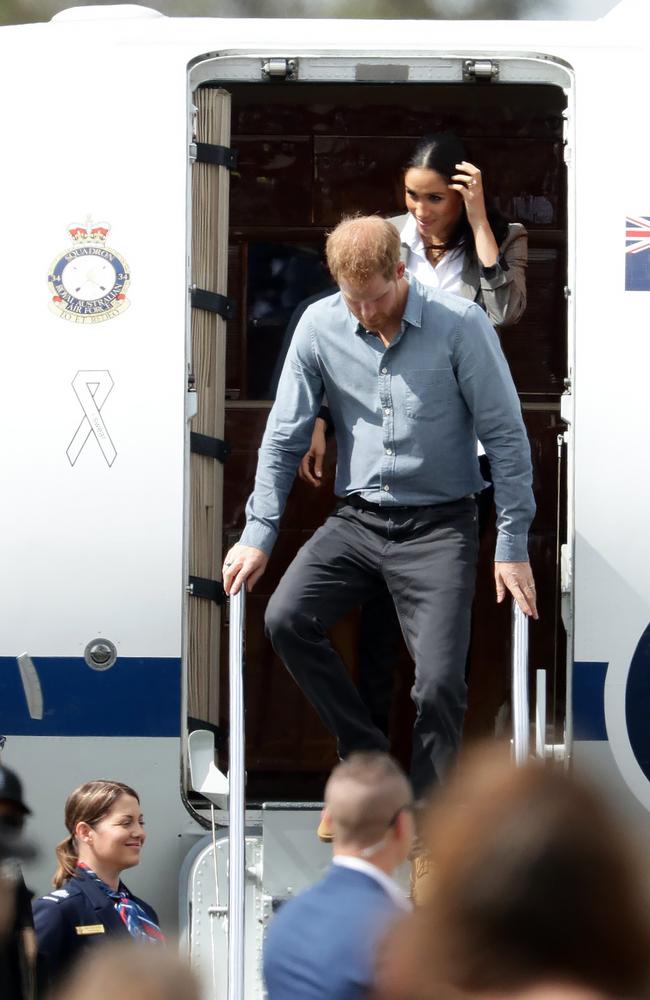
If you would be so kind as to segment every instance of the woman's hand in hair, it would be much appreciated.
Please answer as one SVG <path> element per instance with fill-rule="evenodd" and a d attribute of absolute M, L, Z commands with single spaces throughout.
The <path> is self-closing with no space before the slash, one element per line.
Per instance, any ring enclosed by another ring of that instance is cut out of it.
<path fill-rule="evenodd" d="M 449 187 L 460 193 L 463 199 L 468 219 L 473 228 L 476 223 L 488 220 L 487 216 L 481 171 L 473 164 L 465 161 L 456 164 L 457 173 L 452 175 Z"/>
<path fill-rule="evenodd" d="M 481 264 L 485 267 L 490 267 L 497 263 L 499 252 L 499 248 L 487 218 L 487 213 L 481 172 L 479 168 L 467 161 L 462 161 L 455 166 L 458 172 L 451 177 L 450 188 L 459 192 L 463 200 L 468 220 L 474 235 L 476 253 Z"/>

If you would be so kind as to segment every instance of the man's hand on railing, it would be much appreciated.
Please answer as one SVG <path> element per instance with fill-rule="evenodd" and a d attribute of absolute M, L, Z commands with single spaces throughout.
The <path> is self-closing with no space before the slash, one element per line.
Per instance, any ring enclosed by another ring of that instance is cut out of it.
<path fill-rule="evenodd" d="M 495 562 L 495 576 L 497 603 L 502 603 L 508 590 L 523 612 L 534 619 L 538 619 L 535 584 L 530 564 L 527 560 L 526 562 Z"/>
<path fill-rule="evenodd" d="M 248 592 L 252 590 L 255 584 L 265 571 L 269 557 L 263 551 L 258 548 L 237 543 L 228 552 L 223 562 L 222 573 L 223 586 L 226 594 L 236 594 L 244 582 L 246 582 Z"/>

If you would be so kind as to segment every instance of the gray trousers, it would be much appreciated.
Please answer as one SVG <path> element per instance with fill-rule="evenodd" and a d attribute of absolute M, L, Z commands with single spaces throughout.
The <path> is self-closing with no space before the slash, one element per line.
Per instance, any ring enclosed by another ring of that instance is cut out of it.
<path fill-rule="evenodd" d="M 411 765 L 411 774 L 415 795 L 420 798 L 442 777 L 458 748 L 466 705 L 465 663 L 468 646 L 478 547 L 476 502 L 471 497 L 446 504 L 393 510 L 360 510 L 343 503 L 296 555 L 267 606 L 265 625 L 273 647 L 338 742 L 340 757 L 361 749 L 388 749 L 388 740 L 373 722 L 343 662 L 331 645 L 326 631 L 353 608 L 370 600 L 385 583 L 394 601 L 405 641 L 416 667 L 411 696 L 416 708 Z"/>

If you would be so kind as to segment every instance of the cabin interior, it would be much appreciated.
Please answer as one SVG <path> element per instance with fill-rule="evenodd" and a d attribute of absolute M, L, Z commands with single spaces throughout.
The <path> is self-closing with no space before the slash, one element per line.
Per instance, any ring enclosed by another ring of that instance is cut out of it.
<path fill-rule="evenodd" d="M 498 331 L 520 396 L 531 444 L 537 513 L 531 532 L 530 553 L 537 584 L 540 620 L 530 626 L 531 691 L 536 668 L 547 669 L 548 742 L 561 742 L 565 711 L 566 637 L 560 615 L 559 545 L 566 540 L 566 457 L 557 440 L 565 428 L 560 419 L 560 399 L 567 374 L 567 171 L 564 161 L 563 116 L 568 100 L 561 87 L 547 84 L 291 83 L 214 83 L 231 97 L 231 144 L 239 159 L 230 174 L 227 288 L 236 305 L 236 315 L 225 324 L 225 382 L 221 371 L 225 432 L 231 451 L 221 471 L 223 492 L 215 516 L 220 548 L 225 552 L 243 529 L 245 503 L 253 484 L 259 445 L 274 394 L 287 324 L 298 303 L 332 284 L 321 258 L 325 234 L 345 214 L 357 212 L 390 215 L 404 212 L 402 168 L 419 137 L 448 129 L 465 139 L 471 158 L 482 170 L 487 195 L 510 221 L 522 222 L 529 232 L 528 307 L 518 325 Z M 328 449 L 325 481 L 318 491 L 296 480 L 268 570 L 247 600 L 246 651 L 247 802 L 321 800 L 325 778 L 336 761 L 334 742 L 263 636 L 263 618 L 267 600 L 296 551 L 333 509 L 334 441 Z M 510 603 L 496 606 L 492 570 L 495 537 L 494 511 L 481 547 L 468 666 L 469 704 L 465 726 L 465 741 L 509 733 Z M 228 690 L 226 613 L 220 615 L 212 656 L 190 671 L 188 701 L 191 725 L 211 725 L 221 738 L 220 767 L 227 769 Z M 413 666 L 403 645 L 395 656 L 390 731 L 393 752 L 408 767 L 413 712 L 409 697 Z M 333 640 L 354 675 L 357 671 L 359 616 L 355 612 L 335 626 Z M 194 101 L 209 100 L 211 87 L 201 87 Z"/>

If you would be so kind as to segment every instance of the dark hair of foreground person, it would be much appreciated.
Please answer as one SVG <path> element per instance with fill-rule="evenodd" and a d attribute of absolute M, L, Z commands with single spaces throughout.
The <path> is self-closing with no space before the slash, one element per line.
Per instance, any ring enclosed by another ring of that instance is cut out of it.
<path fill-rule="evenodd" d="M 602 997 L 645 997 L 650 995 L 650 923 L 645 875 L 634 845 L 602 798 L 584 782 L 555 767 L 532 761 L 523 768 L 514 768 L 504 747 L 471 753 L 436 802 L 429 817 L 427 840 L 434 874 L 428 901 L 403 923 L 387 946 L 380 975 L 382 997 L 403 1000 L 443 1000 L 467 997 L 520 997 L 551 983 L 542 996 L 550 998 L 574 995 L 576 989 Z"/>

